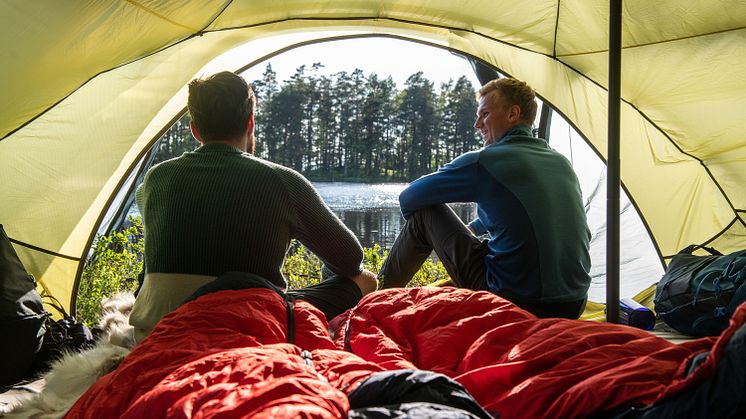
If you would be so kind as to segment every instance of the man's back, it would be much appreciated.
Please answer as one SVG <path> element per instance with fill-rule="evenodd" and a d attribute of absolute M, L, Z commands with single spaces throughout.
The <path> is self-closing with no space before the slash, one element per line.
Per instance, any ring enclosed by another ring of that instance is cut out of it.
<path fill-rule="evenodd" d="M 501 283 L 506 293 L 520 300 L 530 299 L 549 302 L 583 298 L 590 282 L 588 274 L 590 267 L 588 245 L 590 237 L 578 182 L 570 163 L 563 156 L 547 146 L 545 140 L 524 136 L 513 136 L 503 142 L 485 148 L 480 152 L 479 165 L 486 173 L 479 177 L 484 184 L 477 200 L 480 207 L 480 219 L 492 237 L 489 244 L 491 252 L 486 261 L 488 273 L 496 283 Z"/>
<path fill-rule="evenodd" d="M 321 283 L 288 292 L 320 309 L 328 320 L 355 305 L 363 295 L 374 290 L 377 284 L 374 273 L 362 269 L 363 251 L 357 239 L 331 211 L 308 181 L 293 170 L 253 157 L 256 143 L 254 113 L 256 102 L 253 92 L 244 79 L 234 73 L 224 71 L 202 79 L 192 80 L 189 84 L 188 108 L 191 117 L 190 130 L 202 147 L 156 166 L 149 171 L 137 192 L 137 199 L 145 229 L 145 276 L 130 316 L 137 341 L 147 335 L 162 317 L 198 293 L 210 292 L 267 281 L 284 290 L 287 285 L 280 271 L 291 239 L 297 239 L 319 258 L 335 274 Z"/>
<path fill-rule="evenodd" d="M 137 201 L 144 220 L 146 236 L 146 267 L 148 272 L 178 273 L 217 276 L 229 271 L 249 272 L 263 277 L 284 288 L 285 283 L 280 271 L 291 238 L 298 238 L 325 260 L 337 273 L 353 275 L 359 272 L 359 266 L 346 266 L 359 258 L 349 256 L 360 247 L 353 235 L 334 217 L 308 182 L 293 170 L 253 157 L 225 144 L 208 144 L 195 151 L 156 166 L 150 171 L 137 193 Z"/>

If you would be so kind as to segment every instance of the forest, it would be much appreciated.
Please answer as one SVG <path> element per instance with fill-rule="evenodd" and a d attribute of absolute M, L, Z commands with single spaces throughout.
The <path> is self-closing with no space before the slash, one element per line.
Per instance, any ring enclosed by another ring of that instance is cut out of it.
<path fill-rule="evenodd" d="M 366 75 L 360 68 L 350 72 L 343 71 L 331 75 L 321 74 L 322 63 L 316 63 L 309 68 L 301 65 L 288 80 L 279 83 L 275 71 L 268 64 L 260 80 L 247 80 L 257 95 L 256 131 L 258 156 L 294 169 L 315 181 L 409 181 L 433 171 L 462 153 L 479 148 L 482 141 L 473 126 L 477 106 L 474 87 L 465 76 L 441 84 L 438 88 L 420 72 L 410 75 L 400 91 L 391 77 L 382 78 L 374 73 Z M 186 113 L 162 138 L 158 146 L 157 162 L 174 157 L 196 148 L 197 144 L 191 137 L 188 126 L 189 117 Z"/>

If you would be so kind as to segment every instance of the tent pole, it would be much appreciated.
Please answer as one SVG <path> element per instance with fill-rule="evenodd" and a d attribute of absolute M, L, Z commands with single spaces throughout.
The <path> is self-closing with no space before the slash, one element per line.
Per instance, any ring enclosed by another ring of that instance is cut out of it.
<path fill-rule="evenodd" d="M 549 143 L 550 137 L 549 139 L 551 124 L 552 116 L 552 110 L 550 106 L 546 102 L 542 102 L 542 106 L 540 116 L 540 120 L 538 130 L 538 137 L 544 139 Z"/>
<path fill-rule="evenodd" d="M 492 80 L 500 77 L 499 73 L 495 70 L 487 65 L 473 58 L 468 58 L 474 72 L 481 85 L 483 85 Z"/>
<path fill-rule="evenodd" d="M 619 219 L 620 203 L 620 134 L 621 42 L 622 0 L 610 0 L 608 82 L 608 142 L 607 165 L 607 236 L 606 275 L 606 298 L 607 322 L 614 323 L 619 323 L 620 275 L 620 223 Z"/>

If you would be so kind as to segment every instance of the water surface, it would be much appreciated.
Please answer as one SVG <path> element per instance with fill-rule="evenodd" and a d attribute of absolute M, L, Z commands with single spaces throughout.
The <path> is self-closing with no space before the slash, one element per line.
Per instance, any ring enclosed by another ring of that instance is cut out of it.
<path fill-rule="evenodd" d="M 391 183 L 377 184 L 334 182 L 315 182 L 315 186 L 324 200 L 345 224 L 349 228 L 355 233 L 364 247 L 371 247 L 377 243 L 384 249 L 389 249 L 393 243 L 404 222 L 399 208 L 398 195 L 408 185 L 404 183 Z M 461 219 L 467 222 L 476 217 L 476 206 L 472 204 L 452 204 L 453 209 Z"/>

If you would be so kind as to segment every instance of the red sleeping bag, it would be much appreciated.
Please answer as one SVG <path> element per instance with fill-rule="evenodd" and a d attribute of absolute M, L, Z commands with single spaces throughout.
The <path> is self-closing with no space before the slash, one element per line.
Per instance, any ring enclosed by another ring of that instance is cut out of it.
<path fill-rule="evenodd" d="M 334 320 L 338 328 L 336 343 L 363 358 L 388 368 L 416 367 L 446 374 L 462 384 L 487 411 L 498 413 L 503 418 L 580 417 L 634 403 L 650 404 L 676 380 L 682 378 L 689 358 L 712 347 L 714 339 L 707 338 L 676 345 L 642 330 L 620 325 L 565 319 L 539 319 L 491 293 L 456 289 L 420 288 L 403 292 L 396 290 L 379 292 L 368 296 L 355 308 Z"/>
<path fill-rule="evenodd" d="M 332 340 L 321 312 L 303 301 L 296 301 L 293 308 L 294 344 L 288 343 L 288 318 L 284 301 L 275 291 L 260 289 L 218 292 L 204 296 L 179 308 L 161 321 L 149 337 L 139 344 L 115 371 L 100 379 L 74 406 L 66 417 L 346 417 L 350 407 L 346 396 L 375 372 L 405 368 L 430 370 L 448 375 L 463 385 L 485 409 L 503 417 L 582 417 L 635 403 L 648 404 L 665 395 L 670 396 L 690 386 L 707 373 L 707 367 L 685 379 L 687 363 L 696 354 L 713 348 L 714 337 L 676 345 L 638 329 L 610 324 L 560 319 L 539 319 L 491 293 L 449 288 L 383 290 L 366 296 L 357 306 L 332 321 Z M 743 305 L 733 318 L 729 331 L 743 325 L 746 309 Z M 713 350 L 705 364 L 717 363 L 718 351 Z M 728 330 L 721 337 L 721 345 L 729 338 Z"/>

